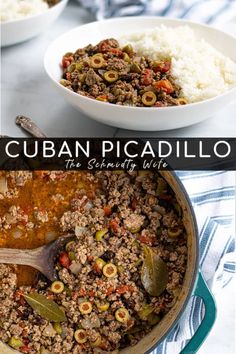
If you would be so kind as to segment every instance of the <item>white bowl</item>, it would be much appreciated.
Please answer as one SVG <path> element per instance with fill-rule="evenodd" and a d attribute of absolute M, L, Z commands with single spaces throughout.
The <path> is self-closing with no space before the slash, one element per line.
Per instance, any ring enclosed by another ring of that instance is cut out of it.
<path fill-rule="evenodd" d="M 117 38 L 124 34 L 131 32 L 153 28 L 161 24 L 173 27 L 183 25 L 187 25 L 191 27 L 199 37 L 203 38 L 227 56 L 236 62 L 236 42 L 235 38 L 223 32 L 208 26 L 188 21 L 156 17 L 129 17 L 125 18 L 118 18 L 95 22 L 75 28 L 56 39 L 49 47 L 44 58 L 44 64 L 46 72 L 53 83 L 58 92 L 72 105 L 94 119 L 103 123 L 113 126 L 126 129 L 147 131 L 156 130 L 165 130 L 174 129 L 191 125 L 209 118 L 236 98 L 236 87 L 219 96 L 196 103 L 179 106 L 158 108 L 132 107 L 123 106 L 106 103 L 85 97 L 63 87 L 59 82 L 61 78 L 62 74 L 60 63 L 63 55 L 67 52 L 73 51 L 90 43 L 95 44 L 103 39 L 112 37 Z"/>
<path fill-rule="evenodd" d="M 27 17 L 17 20 L 1 23 L 1 46 L 7 46 L 19 43 L 27 40 L 32 38 L 36 36 L 42 32 L 52 23 L 56 20 L 63 10 L 67 4 L 68 0 L 61 0 L 59 3 L 53 6 L 44 12 L 39 14 Z"/>

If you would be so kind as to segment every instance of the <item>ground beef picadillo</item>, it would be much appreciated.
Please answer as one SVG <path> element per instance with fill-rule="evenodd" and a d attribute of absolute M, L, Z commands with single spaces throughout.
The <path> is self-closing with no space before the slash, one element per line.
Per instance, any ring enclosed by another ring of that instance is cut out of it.
<path fill-rule="evenodd" d="M 92 174 L 85 172 L 85 179 L 96 186 L 95 193 L 89 196 L 85 189 L 80 189 L 70 201 L 70 205 L 57 222 L 61 233 L 74 232 L 76 236 L 74 241 L 70 242 L 59 255 L 56 265 L 59 283 L 51 283 L 41 276 L 36 283 L 30 286 L 17 286 L 16 268 L 0 264 L 0 340 L 13 346 L 17 342 L 17 348 L 21 353 L 64 354 L 118 353 L 120 349 L 135 344 L 153 328 L 168 312 L 175 302 L 181 289 L 185 273 L 187 260 L 187 237 L 182 219 L 182 212 L 173 192 L 162 177 L 157 173 L 142 171 L 127 173 L 120 171 L 109 172 L 100 171 Z M 145 257 L 145 246 L 165 263 L 168 275 L 165 287 L 158 296 L 152 296 L 146 289 L 140 276 Z M 29 306 L 23 295 L 36 292 L 52 300 L 62 308 L 68 320 L 56 325 L 42 317 Z M 44 185 L 56 182 L 59 177 L 66 180 L 72 172 L 58 174 L 43 171 L 39 178 L 44 178 Z M 36 178 L 35 173 L 24 175 L 11 171 L 11 178 L 16 173 L 17 186 L 11 185 L 18 189 L 25 188 L 30 178 Z M 65 200 L 61 193 L 47 196 L 63 204 Z M 33 228 L 37 229 L 36 220 Z M 51 211 L 45 210 L 49 216 Z M 4 214 L 0 217 L 4 221 Z M 40 221 L 46 224 L 47 220 Z"/>
<path fill-rule="evenodd" d="M 118 41 L 114 39 L 105 39 L 94 46 L 90 44 L 83 48 L 78 49 L 75 53 L 70 52 L 65 54 L 62 59 L 63 78 L 60 82 L 62 85 L 79 94 L 101 101 L 121 105 L 139 107 L 160 107 L 180 105 L 188 103 L 182 96 L 181 89 L 177 84 L 171 74 L 171 58 L 167 58 L 158 60 L 152 60 L 146 56 L 138 56 L 134 51 L 131 45 L 127 44 L 124 48 L 120 48 Z"/>

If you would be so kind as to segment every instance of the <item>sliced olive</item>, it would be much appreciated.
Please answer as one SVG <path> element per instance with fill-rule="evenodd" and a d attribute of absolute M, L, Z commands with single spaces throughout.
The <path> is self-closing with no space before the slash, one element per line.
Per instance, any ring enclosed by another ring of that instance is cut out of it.
<path fill-rule="evenodd" d="M 106 228 L 103 229 L 96 232 L 95 237 L 96 241 L 101 241 L 104 235 L 106 235 L 108 233 L 108 229 Z"/>
<path fill-rule="evenodd" d="M 54 281 L 51 285 L 51 291 L 56 294 L 62 293 L 64 289 L 64 285 L 63 282 L 59 281 Z"/>
<path fill-rule="evenodd" d="M 67 68 L 67 72 L 71 72 L 70 73 L 76 70 L 82 70 L 83 66 L 83 64 L 81 63 L 74 63 L 70 64 Z"/>
<path fill-rule="evenodd" d="M 98 333 L 96 335 L 96 340 L 92 342 L 92 340 L 90 343 L 92 347 L 96 347 L 100 346 L 100 345 L 102 341 L 101 335 Z"/>
<path fill-rule="evenodd" d="M 137 74 L 141 73 L 141 69 L 138 63 L 134 62 L 133 62 L 130 67 L 130 71 L 135 73 L 139 73 Z"/>
<path fill-rule="evenodd" d="M 111 278 L 117 275 L 117 267 L 112 263 L 107 263 L 103 268 L 103 273 L 107 278 Z"/>
<path fill-rule="evenodd" d="M 127 309 L 125 308 L 120 308 L 116 310 L 115 315 L 116 320 L 122 323 L 126 323 L 129 319 L 129 313 Z"/>
<path fill-rule="evenodd" d="M 104 302 L 106 303 L 97 303 L 96 305 L 98 309 L 102 312 L 107 311 L 110 306 L 109 302 Z"/>
<path fill-rule="evenodd" d="M 123 55 L 123 60 L 129 63 L 131 62 L 131 60 L 128 54 L 124 52 Z"/>
<path fill-rule="evenodd" d="M 66 87 L 71 85 L 71 82 L 70 81 L 65 79 L 61 79 L 60 82 L 60 84 Z"/>
<path fill-rule="evenodd" d="M 127 44 L 127 46 L 126 44 L 122 50 L 124 52 L 128 54 L 133 54 L 134 52 L 133 48 L 131 44 Z"/>
<path fill-rule="evenodd" d="M 183 105 L 187 104 L 187 100 L 184 98 L 179 98 L 177 99 L 176 99 L 179 105 Z"/>
<path fill-rule="evenodd" d="M 75 331 L 74 336 L 75 340 L 79 343 L 81 344 L 86 342 L 87 340 L 87 338 L 86 331 L 82 329 L 79 329 Z"/>
<path fill-rule="evenodd" d="M 177 237 L 181 235 L 183 231 L 182 228 L 178 227 L 173 227 L 175 228 L 169 228 L 167 231 L 169 237 L 173 238 Z"/>
<path fill-rule="evenodd" d="M 154 311 L 154 307 L 153 306 L 149 304 L 145 304 L 142 309 L 138 312 L 139 317 L 143 320 L 147 320 L 149 315 Z"/>
<path fill-rule="evenodd" d="M 61 324 L 56 322 L 57 323 L 53 323 L 53 327 L 57 334 L 61 335 L 62 333 L 62 329 Z"/>
<path fill-rule="evenodd" d="M 97 69 L 102 68 L 105 62 L 102 56 L 100 55 L 95 54 L 95 55 L 91 57 L 90 62 L 91 67 Z"/>
<path fill-rule="evenodd" d="M 92 312 L 92 304 L 88 301 L 86 301 L 79 304 L 79 309 L 82 314 L 88 314 Z"/>
<path fill-rule="evenodd" d="M 65 248 L 67 252 L 68 251 L 69 251 L 71 246 L 76 243 L 74 242 L 76 241 L 71 241 L 67 243 Z"/>
<path fill-rule="evenodd" d="M 95 261 L 96 264 L 99 268 L 100 269 L 102 270 L 106 263 L 102 258 L 97 258 Z"/>
<path fill-rule="evenodd" d="M 142 101 L 145 106 L 153 106 L 155 103 L 157 99 L 157 98 L 154 92 L 150 91 L 145 92 L 142 96 Z"/>
<path fill-rule="evenodd" d="M 117 81 L 117 80 L 119 76 L 117 71 L 111 70 L 106 72 L 105 72 L 103 76 L 104 76 L 104 78 L 107 82 L 112 83 L 116 81 Z"/>

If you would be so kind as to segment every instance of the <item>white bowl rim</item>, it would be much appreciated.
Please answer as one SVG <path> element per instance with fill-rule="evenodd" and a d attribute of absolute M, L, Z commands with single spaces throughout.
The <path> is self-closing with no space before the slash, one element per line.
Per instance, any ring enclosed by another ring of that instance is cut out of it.
<path fill-rule="evenodd" d="M 92 25 L 98 23 L 103 23 L 119 21 L 124 21 L 157 20 L 164 20 L 178 22 L 184 24 L 195 25 L 199 26 L 203 28 L 210 29 L 224 34 L 232 39 L 236 41 L 236 37 L 209 25 L 200 23 L 195 21 L 185 20 L 171 17 L 151 16 L 125 16 L 119 18 L 115 17 L 115 18 L 106 19 L 99 21 L 95 21 L 78 26 L 70 30 L 56 38 L 48 47 L 45 53 L 44 58 L 44 68 L 48 75 L 53 81 L 57 86 L 64 90 L 69 94 L 75 97 L 79 97 L 84 100 L 89 102 L 93 101 L 95 104 L 108 106 L 113 107 L 118 107 L 123 110 L 133 110 L 142 112 L 153 111 L 157 111 L 161 110 L 170 111 L 185 110 L 189 108 L 198 106 L 203 105 L 206 103 L 210 103 L 219 98 L 222 98 L 230 94 L 235 91 L 236 94 L 236 86 L 233 87 L 225 92 L 211 98 L 204 99 L 204 100 L 192 103 L 188 103 L 185 105 L 162 107 L 141 107 L 118 105 L 107 102 L 103 102 L 77 93 L 73 91 L 68 89 L 62 85 L 56 80 L 54 78 L 47 69 L 47 64 L 46 60 L 47 58 L 47 54 L 54 43 L 60 40 L 65 36 L 76 31 L 82 27 Z"/>
<path fill-rule="evenodd" d="M 60 0 L 58 3 L 50 7 L 44 11 L 40 13 L 32 15 L 29 15 L 19 19 L 11 20 L 5 22 L 1 22 L 0 24 L 1 26 L 5 26 L 9 24 L 14 24 L 23 23 L 21 22 L 37 18 L 44 15 L 49 12 L 53 11 L 57 7 L 63 3 L 67 4 L 66 3 L 70 0 Z"/>

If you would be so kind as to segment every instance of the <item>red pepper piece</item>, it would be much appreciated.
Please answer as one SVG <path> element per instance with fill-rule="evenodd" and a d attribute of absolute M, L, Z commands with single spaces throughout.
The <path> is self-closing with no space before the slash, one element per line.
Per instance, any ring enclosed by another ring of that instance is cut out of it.
<path fill-rule="evenodd" d="M 63 267 L 68 269 L 71 263 L 71 262 L 67 253 L 66 252 L 62 252 L 59 257 L 59 262 Z"/>

